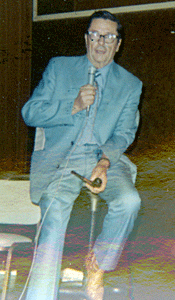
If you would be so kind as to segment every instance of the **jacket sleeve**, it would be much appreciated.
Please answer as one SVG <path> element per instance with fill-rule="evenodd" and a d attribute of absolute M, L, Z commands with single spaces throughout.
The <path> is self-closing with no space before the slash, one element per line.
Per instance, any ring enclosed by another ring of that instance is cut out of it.
<path fill-rule="evenodd" d="M 135 90 L 131 92 L 127 102 L 126 103 L 118 121 L 113 132 L 112 136 L 107 140 L 105 144 L 100 147 L 103 152 L 110 160 L 111 165 L 113 165 L 117 163 L 121 156 L 133 142 L 138 128 L 139 122 L 139 117 L 140 115 L 138 109 L 139 102 L 142 89 L 142 84 L 140 81 L 139 84 Z"/>
<path fill-rule="evenodd" d="M 50 61 L 44 72 L 41 80 L 39 84 L 35 89 L 32 95 L 28 101 L 22 109 L 22 115 L 25 122 L 28 126 L 37 127 L 51 127 L 57 125 L 61 125 L 65 124 L 68 125 L 72 125 L 72 118 L 71 113 L 74 100 L 73 98 L 68 99 L 65 101 L 60 101 L 63 100 L 59 98 L 59 87 L 56 85 L 59 81 L 59 76 L 63 76 L 63 65 L 61 59 L 58 61 L 56 63 L 54 58 L 50 60 Z"/>

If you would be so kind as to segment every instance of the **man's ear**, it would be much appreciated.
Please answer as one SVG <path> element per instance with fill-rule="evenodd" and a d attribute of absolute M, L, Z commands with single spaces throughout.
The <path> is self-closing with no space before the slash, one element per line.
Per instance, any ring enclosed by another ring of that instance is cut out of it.
<path fill-rule="evenodd" d="M 122 39 L 119 39 L 117 44 L 116 51 L 117 52 L 118 52 L 122 42 Z"/>

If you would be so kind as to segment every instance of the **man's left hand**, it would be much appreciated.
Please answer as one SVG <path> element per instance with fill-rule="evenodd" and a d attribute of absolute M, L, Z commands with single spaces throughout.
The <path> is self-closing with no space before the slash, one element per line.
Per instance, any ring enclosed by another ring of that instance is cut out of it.
<path fill-rule="evenodd" d="M 109 162 L 107 160 L 103 160 L 103 159 L 99 161 L 94 169 L 93 168 L 92 174 L 90 180 L 93 181 L 97 178 L 100 178 L 102 181 L 102 183 L 100 187 L 92 187 L 91 185 L 87 184 L 86 185 L 87 187 L 92 193 L 99 194 L 99 193 L 104 191 L 106 187 L 107 181 L 107 170 L 109 167 Z"/>

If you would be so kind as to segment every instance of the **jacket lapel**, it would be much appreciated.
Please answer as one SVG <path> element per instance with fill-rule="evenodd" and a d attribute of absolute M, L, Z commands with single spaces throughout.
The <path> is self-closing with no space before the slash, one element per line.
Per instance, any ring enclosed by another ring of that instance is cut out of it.
<path fill-rule="evenodd" d="M 118 69 L 118 65 L 117 64 L 113 62 L 111 67 L 109 71 L 108 78 L 107 77 L 106 85 L 104 89 L 103 94 L 97 113 L 95 124 L 95 130 L 96 136 L 100 143 L 104 143 L 106 139 L 108 135 L 108 138 L 110 133 L 109 133 L 108 129 L 111 128 L 111 118 L 112 120 L 111 110 L 113 115 L 115 114 L 115 119 L 116 121 L 118 117 L 123 106 L 125 101 L 124 100 L 122 96 L 122 89 L 124 89 L 120 74 Z"/>
<path fill-rule="evenodd" d="M 83 56 L 82 56 L 76 61 L 75 68 L 74 76 L 72 76 L 73 80 L 73 86 L 78 87 L 80 87 L 88 83 L 88 60 L 86 55 L 85 55 Z"/>

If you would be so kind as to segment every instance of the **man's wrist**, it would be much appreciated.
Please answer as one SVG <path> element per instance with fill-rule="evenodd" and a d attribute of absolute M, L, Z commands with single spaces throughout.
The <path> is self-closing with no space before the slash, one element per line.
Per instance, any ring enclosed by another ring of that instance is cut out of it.
<path fill-rule="evenodd" d="M 97 162 L 100 163 L 102 165 L 103 165 L 107 168 L 109 169 L 110 167 L 110 160 L 108 158 L 104 157 L 103 157 Z"/>
<path fill-rule="evenodd" d="M 77 107 L 73 106 L 72 111 L 72 115 L 76 113 L 77 113 Z"/>
<path fill-rule="evenodd" d="M 78 101 L 76 100 L 78 99 L 75 99 L 74 104 L 72 108 L 72 115 L 82 110 L 81 106 L 80 106 Z"/>
<path fill-rule="evenodd" d="M 79 106 L 78 106 L 76 102 L 74 102 L 74 104 L 72 108 L 72 115 L 75 114 L 81 110 Z"/>

